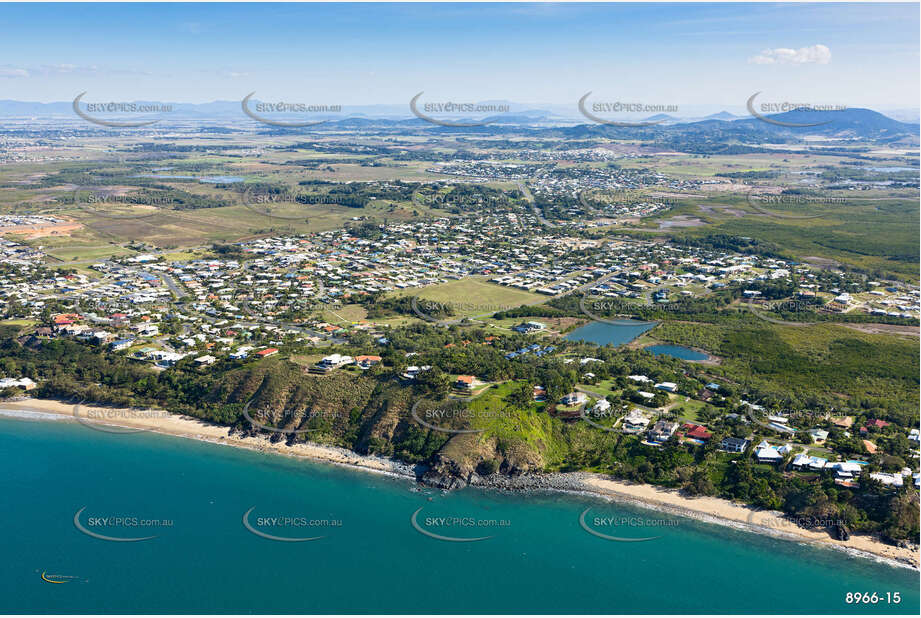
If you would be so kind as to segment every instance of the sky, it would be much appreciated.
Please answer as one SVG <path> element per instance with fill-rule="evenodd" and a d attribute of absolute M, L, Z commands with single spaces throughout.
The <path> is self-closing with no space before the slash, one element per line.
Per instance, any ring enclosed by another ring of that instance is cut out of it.
<path fill-rule="evenodd" d="M 549 4 L 545 3 L 477 4 L 106 4 L 4 4 L 0 10 L 0 99 L 47 102 L 69 101 L 85 90 L 90 100 L 203 102 L 238 99 L 256 90 L 259 99 L 342 105 L 403 104 L 421 90 L 429 97 L 459 102 L 495 100 L 572 105 L 591 90 L 593 100 L 631 101 L 664 105 L 742 105 L 753 92 L 774 100 L 880 108 L 919 107 L 919 4 Z"/>

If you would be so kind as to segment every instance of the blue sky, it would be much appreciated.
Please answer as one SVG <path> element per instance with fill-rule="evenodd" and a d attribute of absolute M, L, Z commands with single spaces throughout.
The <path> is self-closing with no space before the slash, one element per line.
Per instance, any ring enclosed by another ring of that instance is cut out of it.
<path fill-rule="evenodd" d="M 344 105 L 401 104 L 420 91 L 455 101 L 510 100 L 525 103 L 570 103 L 592 90 L 595 97 L 656 103 L 741 105 L 755 90 L 788 100 L 886 108 L 919 106 L 919 4 L 410 4 L 19 4 L 0 7 L 0 99 L 66 101 L 86 90 L 93 99 L 182 101 L 238 100 L 253 90 L 262 98 Z"/>

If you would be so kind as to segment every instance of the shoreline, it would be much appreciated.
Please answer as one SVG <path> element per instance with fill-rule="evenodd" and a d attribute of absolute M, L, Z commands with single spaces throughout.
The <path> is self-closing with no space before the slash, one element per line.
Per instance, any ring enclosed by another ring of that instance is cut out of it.
<path fill-rule="evenodd" d="M 182 415 L 172 414 L 162 410 L 118 408 L 103 406 L 82 406 L 81 416 L 96 411 L 105 411 L 118 420 L 94 421 L 79 420 L 74 414 L 74 405 L 55 400 L 25 398 L 17 401 L 0 401 L 0 416 L 5 416 L 4 412 L 26 412 L 21 418 L 40 419 L 45 415 L 72 420 L 86 425 L 95 424 L 114 428 L 141 429 L 133 432 L 107 431 L 107 433 L 154 433 L 245 449 L 257 452 L 301 458 L 416 480 L 412 465 L 382 457 L 359 454 L 344 448 L 313 443 L 305 443 L 289 446 L 283 441 L 273 443 L 265 436 L 243 438 L 229 435 L 229 427 Z"/>
<path fill-rule="evenodd" d="M 836 541 L 827 532 L 810 530 L 799 527 L 776 511 L 762 511 L 719 498 L 682 496 L 678 491 L 649 485 L 633 484 L 586 472 L 572 472 L 513 478 L 503 477 L 471 483 L 472 487 L 510 491 L 549 491 L 589 495 L 710 523 L 807 544 L 827 547 L 899 567 L 919 569 L 919 554 L 915 551 L 886 544 L 869 534 L 851 534 L 849 541 Z M 0 417 L 5 412 L 25 412 L 20 418 L 36 420 L 63 418 L 86 424 L 99 424 L 107 427 L 135 429 L 267 453 L 307 459 L 416 481 L 414 466 L 383 457 L 362 455 L 343 448 L 303 442 L 289 447 L 282 441 L 273 444 L 265 436 L 241 438 L 229 435 L 229 428 L 190 417 L 168 413 L 163 410 L 142 410 L 101 406 L 81 406 L 81 414 L 107 419 L 92 423 L 74 416 L 74 406 L 60 401 L 25 398 L 18 400 L 0 402 Z M 121 433 L 111 429 L 108 433 Z"/>

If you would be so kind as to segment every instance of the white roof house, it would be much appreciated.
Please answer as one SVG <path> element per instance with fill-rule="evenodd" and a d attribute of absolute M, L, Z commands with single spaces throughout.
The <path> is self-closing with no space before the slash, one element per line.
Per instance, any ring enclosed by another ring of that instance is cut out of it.
<path fill-rule="evenodd" d="M 888 473 L 870 473 L 871 478 L 885 485 L 897 487 L 902 487 L 904 482 L 902 474 Z"/>
<path fill-rule="evenodd" d="M 573 392 L 564 396 L 561 400 L 562 405 L 569 406 L 581 404 L 587 402 L 587 397 L 584 393 L 578 392 Z"/>
<path fill-rule="evenodd" d="M 783 460 L 784 454 L 780 452 L 780 448 L 769 445 L 766 441 L 762 441 L 756 448 L 756 458 L 762 462 L 775 463 Z"/>
<path fill-rule="evenodd" d="M 605 399 L 599 399 L 596 403 L 592 408 L 593 412 L 602 412 L 608 410 L 611 406 L 610 402 Z"/>

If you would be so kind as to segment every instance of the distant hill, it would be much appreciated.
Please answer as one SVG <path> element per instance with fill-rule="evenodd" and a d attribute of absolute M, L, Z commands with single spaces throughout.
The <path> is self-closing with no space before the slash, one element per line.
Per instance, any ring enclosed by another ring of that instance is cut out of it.
<path fill-rule="evenodd" d="M 794 127 L 782 126 L 778 128 L 789 128 L 799 131 L 815 132 L 828 135 L 851 131 L 857 136 L 866 137 L 882 133 L 899 133 L 917 131 L 918 125 L 901 122 L 869 109 L 861 108 L 852 108 L 843 110 L 818 112 L 806 110 L 796 110 L 775 114 L 765 114 L 764 118 L 789 125 L 815 125 L 815 123 L 826 123 L 821 125 L 802 127 Z M 741 124 L 764 123 L 762 119 L 755 118 L 737 121 Z"/>
<path fill-rule="evenodd" d="M 644 119 L 643 122 L 660 122 L 664 123 L 671 122 L 677 122 L 681 119 L 664 113 L 660 113 L 649 117 Z"/>
<path fill-rule="evenodd" d="M 480 104 L 501 104 L 510 106 L 510 112 L 468 118 L 454 117 L 449 120 L 478 124 L 465 130 L 476 133 L 510 134 L 525 129 L 547 135 L 577 139 L 607 138 L 654 139 L 680 149 L 682 140 L 717 144 L 765 142 L 781 143 L 808 135 L 917 142 L 921 131 L 918 123 L 903 122 L 869 109 L 855 108 L 838 111 L 816 112 L 797 110 L 776 114 L 765 114 L 763 119 L 750 116 L 739 116 L 723 111 L 701 118 L 681 118 L 668 114 L 655 114 L 641 122 L 656 123 L 637 127 L 597 124 L 580 119 L 574 126 L 557 113 L 504 101 L 484 101 Z M 412 115 L 407 105 L 385 104 L 361 106 L 344 106 L 339 114 L 319 114 L 314 118 L 326 121 L 325 128 L 394 130 L 403 131 L 433 125 Z M 239 101 L 222 100 L 199 104 L 171 103 L 175 110 L 162 119 L 168 124 L 171 120 L 189 122 L 225 124 L 243 119 Z M 76 122 L 71 101 L 46 103 L 9 100 L 0 100 L 0 118 L 54 118 L 69 117 Z M 264 130 L 297 133 L 298 129 L 273 128 Z M 441 126 L 438 130 L 450 132 L 458 129 Z M 814 126 L 794 126 L 815 123 L 825 123 Z M 170 103 L 152 101 L 144 103 Z"/>
<path fill-rule="evenodd" d="M 706 116 L 703 120 L 725 120 L 729 121 L 741 118 L 740 116 L 737 116 L 727 111 L 722 111 L 717 113 Z"/>

